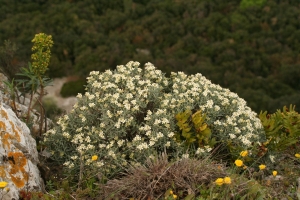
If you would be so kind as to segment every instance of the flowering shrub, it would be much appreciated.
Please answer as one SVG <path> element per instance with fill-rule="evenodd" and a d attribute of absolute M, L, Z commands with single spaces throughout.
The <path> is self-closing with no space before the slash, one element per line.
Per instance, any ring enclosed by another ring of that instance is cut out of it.
<path fill-rule="evenodd" d="M 82 174 L 94 169 L 102 175 L 111 175 L 129 164 L 136 164 L 143 163 L 147 158 L 156 156 L 159 152 L 166 151 L 174 158 L 189 157 L 189 153 L 194 154 L 201 154 L 213 149 L 206 146 L 200 147 L 193 152 L 182 152 L 182 144 L 175 141 L 175 132 L 179 131 L 175 118 L 176 114 L 189 110 L 199 110 L 206 115 L 206 122 L 212 132 L 212 136 L 219 141 L 223 141 L 233 146 L 239 146 L 244 149 L 248 149 L 254 144 L 262 141 L 264 134 L 260 121 L 246 104 L 246 102 L 230 91 L 212 83 L 200 74 L 188 76 L 182 72 L 174 73 L 168 78 L 150 63 L 145 64 L 144 69 L 138 67 L 139 62 L 129 62 L 128 64 L 119 66 L 113 71 L 108 70 L 103 73 L 93 71 L 88 78 L 85 95 L 78 94 L 78 102 L 74 107 L 70 114 L 61 117 L 58 121 L 58 126 L 45 134 L 45 144 L 52 154 L 55 160 L 64 164 L 68 171 L 78 174 L 80 179 Z M 97 154 L 97 159 L 91 158 Z"/>

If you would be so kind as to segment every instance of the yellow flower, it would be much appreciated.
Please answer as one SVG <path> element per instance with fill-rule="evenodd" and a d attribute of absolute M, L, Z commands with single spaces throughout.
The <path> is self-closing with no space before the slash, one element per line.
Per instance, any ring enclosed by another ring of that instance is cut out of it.
<path fill-rule="evenodd" d="M 224 183 L 227 184 L 231 184 L 231 178 L 229 177 L 224 177 Z"/>
<path fill-rule="evenodd" d="M 295 156 L 296 158 L 300 158 L 300 154 L 298 153 L 296 153 Z"/>
<path fill-rule="evenodd" d="M 239 167 L 243 166 L 243 161 L 238 159 L 239 160 L 235 160 L 235 165 Z"/>
<path fill-rule="evenodd" d="M 262 170 L 264 170 L 266 167 L 266 165 L 262 164 L 260 166 L 259 164 L 259 169 Z"/>
<path fill-rule="evenodd" d="M 177 195 L 173 194 L 173 198 L 176 199 L 177 197 Z"/>
<path fill-rule="evenodd" d="M 2 188 L 6 187 L 8 183 L 6 182 L 0 182 L 0 188 Z"/>
<path fill-rule="evenodd" d="M 246 150 L 247 151 L 243 151 L 239 154 L 243 157 L 244 157 L 248 155 L 248 151 Z"/>
<path fill-rule="evenodd" d="M 173 191 L 171 189 L 169 193 L 172 195 L 173 193 Z"/>
<path fill-rule="evenodd" d="M 93 155 L 92 157 L 92 161 L 96 161 L 98 158 L 98 156 L 97 155 Z"/>
<path fill-rule="evenodd" d="M 224 179 L 222 178 L 218 178 L 215 182 L 215 184 L 219 185 L 219 186 L 223 185 L 224 181 Z"/>
<path fill-rule="evenodd" d="M 277 171 L 273 171 L 272 173 L 274 177 L 277 175 Z"/>

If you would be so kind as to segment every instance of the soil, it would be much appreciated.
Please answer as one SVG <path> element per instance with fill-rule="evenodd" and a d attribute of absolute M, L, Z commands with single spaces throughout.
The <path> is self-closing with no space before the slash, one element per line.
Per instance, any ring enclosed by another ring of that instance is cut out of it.
<path fill-rule="evenodd" d="M 57 78 L 53 79 L 51 86 L 48 86 L 44 89 L 46 89 L 47 95 L 43 98 L 52 98 L 56 103 L 58 107 L 66 111 L 67 113 L 70 112 L 73 106 L 77 101 L 76 97 L 72 97 L 64 98 L 60 95 L 60 91 L 64 83 L 76 79 L 76 77 L 64 77 L 62 78 Z"/>

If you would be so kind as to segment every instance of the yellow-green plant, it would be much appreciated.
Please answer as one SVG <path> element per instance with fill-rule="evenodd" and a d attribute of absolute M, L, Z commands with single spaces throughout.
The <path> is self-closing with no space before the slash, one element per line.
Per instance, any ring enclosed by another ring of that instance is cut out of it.
<path fill-rule="evenodd" d="M 277 112 L 273 114 L 267 114 L 267 112 L 260 112 L 259 116 L 265 131 L 267 140 L 264 144 L 270 150 L 277 151 L 284 150 L 291 146 L 291 145 L 295 144 L 299 141 L 300 131 L 300 117 L 299 113 L 295 111 L 295 106 L 291 105 L 288 109 L 285 105 L 282 111 L 277 109 Z"/>
<path fill-rule="evenodd" d="M 44 121 L 46 122 L 45 117 L 45 111 L 42 104 L 42 99 L 45 94 L 44 88 L 49 84 L 51 80 L 45 76 L 45 72 L 47 71 L 50 60 L 51 54 L 50 49 L 53 45 L 52 36 L 44 33 L 40 33 L 35 35 L 34 39 L 32 40 L 33 44 L 32 51 L 35 52 L 31 55 L 32 63 L 28 63 L 28 68 L 21 68 L 21 73 L 16 74 L 26 78 L 17 80 L 18 84 L 23 86 L 24 91 L 28 92 L 31 96 L 27 114 L 27 122 L 29 122 L 30 116 L 30 112 L 32 108 L 32 102 L 34 94 L 38 93 L 38 97 L 36 103 L 40 104 L 40 116 L 39 133 L 41 137 L 43 130 L 43 125 Z M 46 128 L 46 123 L 44 127 Z"/>
<path fill-rule="evenodd" d="M 47 35 L 44 33 L 39 33 L 38 35 L 37 33 L 32 41 L 34 43 L 32 49 L 33 52 L 35 52 L 31 55 L 32 63 L 33 70 L 35 74 L 36 75 L 41 79 L 44 75 L 48 68 L 48 66 L 50 62 L 51 53 L 50 49 L 53 45 L 52 35 Z"/>
<path fill-rule="evenodd" d="M 179 127 L 180 131 L 175 134 L 175 137 L 178 142 L 184 142 L 186 147 L 188 147 L 193 144 L 197 147 L 202 147 L 208 145 L 212 147 L 216 142 L 214 138 L 211 138 L 212 133 L 211 130 L 206 122 L 205 123 L 206 116 L 207 115 L 203 114 L 201 110 L 199 110 L 193 114 L 191 110 L 186 110 L 186 111 L 176 114 L 177 126 Z"/>

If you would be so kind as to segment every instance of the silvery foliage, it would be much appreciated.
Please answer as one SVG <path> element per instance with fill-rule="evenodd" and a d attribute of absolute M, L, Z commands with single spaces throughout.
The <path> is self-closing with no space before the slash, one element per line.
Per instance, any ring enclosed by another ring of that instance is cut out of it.
<path fill-rule="evenodd" d="M 144 69 L 138 67 L 140 63 L 131 61 L 124 66 L 118 66 L 114 71 L 108 70 L 103 73 L 92 71 L 89 76 L 85 95 L 78 95 L 78 102 L 74 107 L 71 113 L 60 118 L 57 127 L 47 132 L 45 136 L 45 143 L 55 159 L 62 162 L 68 168 L 76 170 L 82 162 L 85 167 L 92 167 L 107 173 L 125 167 L 129 164 L 136 164 L 141 163 L 147 158 L 155 156 L 160 151 L 169 150 L 175 158 L 188 157 L 190 152 L 181 152 L 183 148 L 173 138 L 174 134 L 178 129 L 176 124 L 175 115 L 188 109 L 201 110 L 207 115 L 207 121 L 213 132 L 213 136 L 220 141 L 229 141 L 240 146 L 245 149 L 250 149 L 252 144 L 258 143 L 264 139 L 264 132 L 260 121 L 255 114 L 237 94 L 212 83 L 200 74 L 188 76 L 182 72 L 174 73 L 168 78 L 150 63 L 145 64 Z M 212 150 L 208 147 L 195 150 L 193 154 L 200 154 Z M 97 161 L 90 160 L 93 154 L 98 156 Z"/>

